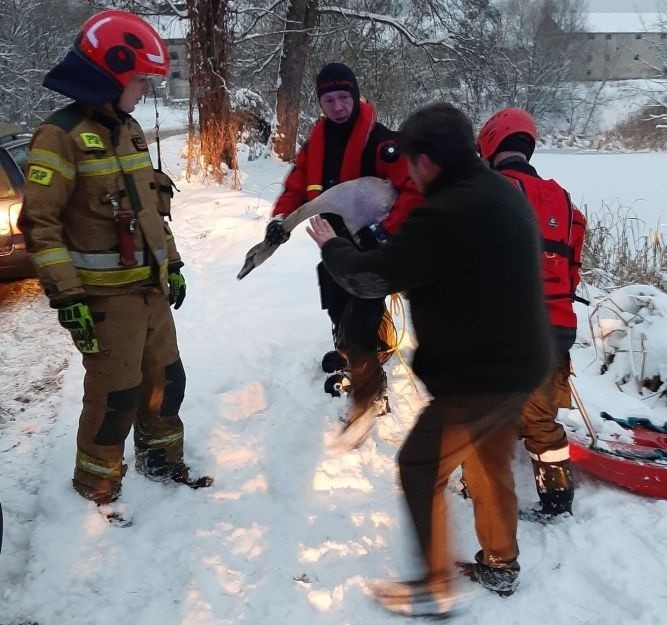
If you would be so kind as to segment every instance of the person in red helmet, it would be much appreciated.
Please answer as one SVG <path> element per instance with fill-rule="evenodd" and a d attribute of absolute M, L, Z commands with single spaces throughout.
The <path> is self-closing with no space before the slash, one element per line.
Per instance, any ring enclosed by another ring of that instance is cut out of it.
<path fill-rule="evenodd" d="M 575 292 L 580 280 L 581 257 L 586 221 L 582 213 L 572 204 L 569 194 L 555 180 L 543 180 L 529 163 L 535 147 L 537 136 L 535 121 L 529 113 L 519 108 L 507 108 L 494 114 L 482 128 L 477 139 L 478 151 L 491 167 L 503 175 L 524 193 L 537 215 L 543 240 L 542 265 L 543 286 L 557 355 L 556 364 L 539 388 L 532 393 L 523 408 L 521 433 L 532 461 L 539 500 L 539 508 L 523 514 L 528 517 L 542 519 L 572 513 L 574 488 L 568 442 L 563 426 L 556 421 L 559 407 L 570 407 L 571 401 L 569 384 L 570 368 L 569 350 L 576 337 L 577 320 L 573 307 Z"/>
<path fill-rule="evenodd" d="M 70 332 L 85 367 L 83 406 L 79 423 L 73 487 L 84 497 L 103 506 L 110 519 L 121 524 L 129 521 L 107 506 L 118 499 L 126 466 L 123 462 L 124 442 L 133 425 L 136 469 L 151 479 L 175 481 L 196 488 L 211 485 L 212 477 L 193 478 L 183 459 L 183 424 L 179 416 L 186 380 L 179 353 L 170 303 L 178 310 L 185 296 L 185 281 L 179 270 L 183 265 L 166 218 L 170 217 L 171 179 L 153 168 L 144 133 L 130 113 L 150 88 L 150 76 L 166 76 L 169 67 L 166 46 L 149 23 L 127 11 L 104 11 L 85 21 L 72 49 L 45 77 L 43 85 L 75 101 L 52 114 L 35 132 L 26 167 L 25 199 L 19 221 L 26 238 L 26 246 L 51 307 L 57 310 L 59 323 Z"/>

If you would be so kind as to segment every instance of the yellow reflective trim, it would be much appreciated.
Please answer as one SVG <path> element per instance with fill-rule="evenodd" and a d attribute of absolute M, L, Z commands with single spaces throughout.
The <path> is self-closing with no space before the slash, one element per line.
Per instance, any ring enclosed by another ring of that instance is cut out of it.
<path fill-rule="evenodd" d="M 529 452 L 530 457 L 539 462 L 551 463 L 552 462 L 561 462 L 570 459 L 569 445 L 556 450 L 548 450 L 540 454 L 536 454 Z"/>
<path fill-rule="evenodd" d="M 53 265 L 72 261 L 66 248 L 62 247 L 63 248 L 51 248 L 40 251 L 29 255 L 34 266 L 39 269 Z"/>
<path fill-rule="evenodd" d="M 42 185 L 46 186 L 50 186 L 53 178 L 54 171 L 37 165 L 31 165 L 28 172 L 27 179 L 32 182 Z"/>
<path fill-rule="evenodd" d="M 168 261 L 165 261 L 160 264 L 159 273 L 159 279 L 161 284 L 168 285 Z"/>
<path fill-rule="evenodd" d="M 184 433 L 181 430 L 172 434 L 168 434 L 160 438 L 152 438 L 141 440 L 145 445 L 151 448 L 170 446 L 172 446 L 182 441 L 184 437 Z"/>
<path fill-rule="evenodd" d="M 306 189 L 307 192 L 312 191 L 321 191 L 323 190 L 323 186 L 321 185 L 308 185 Z"/>
<path fill-rule="evenodd" d="M 91 457 L 78 449 L 76 456 L 75 464 L 77 468 L 94 475 L 110 478 L 122 478 L 122 461 L 111 462 Z"/>
<path fill-rule="evenodd" d="M 79 135 L 83 144 L 85 148 L 91 148 L 104 149 L 104 144 L 101 138 L 98 134 L 90 132 L 84 132 Z"/>
<path fill-rule="evenodd" d="M 146 151 L 145 153 L 140 153 L 129 155 L 119 157 L 121 168 L 125 173 L 145 168 L 152 168 L 152 162 L 149 155 Z"/>
<path fill-rule="evenodd" d="M 98 270 L 76 269 L 83 285 L 94 286 L 119 286 L 141 281 L 150 278 L 151 274 L 151 267 L 140 267 L 130 269 L 106 270 L 108 271 Z"/>
<path fill-rule="evenodd" d="M 120 172 L 121 168 L 118 160 L 115 156 L 101 159 L 82 159 L 77 165 L 78 172 L 83 176 L 100 176 Z"/>
<path fill-rule="evenodd" d="M 56 153 L 51 151 L 38 148 L 33 148 L 28 155 L 27 163 L 31 165 L 36 165 L 46 167 L 55 171 L 62 175 L 66 180 L 73 180 L 76 172 L 74 165 L 70 162 L 64 159 Z"/>

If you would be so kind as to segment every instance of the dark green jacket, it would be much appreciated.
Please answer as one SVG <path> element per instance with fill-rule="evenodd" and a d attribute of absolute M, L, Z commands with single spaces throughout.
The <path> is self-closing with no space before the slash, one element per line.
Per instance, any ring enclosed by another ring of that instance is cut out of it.
<path fill-rule="evenodd" d="M 432 395 L 479 392 L 530 392 L 539 385 L 552 363 L 550 328 L 545 311 L 540 272 L 540 239 L 533 211 L 520 192 L 477 160 L 441 174 L 427 189 L 423 206 L 413 210 L 395 236 L 377 251 L 361 252 L 343 238 L 332 239 L 323 246 L 322 256 L 327 269 L 341 286 L 358 297 L 375 298 L 402 291 L 408 293 L 413 324 L 419 344 L 414 357 L 413 367 Z"/>

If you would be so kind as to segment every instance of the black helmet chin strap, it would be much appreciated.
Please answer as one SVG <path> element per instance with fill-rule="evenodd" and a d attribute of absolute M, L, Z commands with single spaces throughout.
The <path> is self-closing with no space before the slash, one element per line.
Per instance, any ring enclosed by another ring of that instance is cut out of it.
<path fill-rule="evenodd" d="M 154 125 L 157 154 L 157 169 L 161 172 L 161 154 L 159 132 L 159 114 L 157 102 L 157 95 L 153 81 L 151 81 L 151 85 L 153 93 L 154 98 L 155 114 L 155 127 Z"/>

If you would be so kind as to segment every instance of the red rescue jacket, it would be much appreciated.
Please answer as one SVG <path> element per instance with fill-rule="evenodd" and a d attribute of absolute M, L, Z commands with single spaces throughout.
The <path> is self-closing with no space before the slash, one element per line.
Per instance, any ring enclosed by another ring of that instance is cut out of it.
<path fill-rule="evenodd" d="M 500 170 L 500 173 L 515 183 L 523 192 L 534 209 L 537 217 L 542 237 L 542 266 L 543 284 L 551 326 L 576 329 L 577 321 L 572 304 L 575 292 L 580 280 L 581 257 L 586 221 L 584 216 L 572 203 L 568 193 L 555 180 L 544 180 L 534 175 L 508 168 Z"/>
<path fill-rule="evenodd" d="M 375 109 L 371 104 L 361 102 L 359 110 L 359 115 L 348 140 L 340 168 L 339 183 L 371 175 L 390 180 L 399 193 L 391 212 L 381 225 L 391 234 L 396 232 L 411 210 L 420 204 L 422 199 L 409 175 L 405 158 L 399 156 L 390 132 L 376 121 Z M 297 153 L 294 166 L 285 180 L 283 193 L 279 197 L 273 209 L 273 215 L 289 214 L 306 202 L 316 198 L 323 190 L 323 183 L 322 179 L 325 156 L 325 129 L 326 119 L 322 118 L 315 123 L 307 142 Z M 367 149 L 373 149 L 373 171 L 363 171 L 362 163 Z"/>

